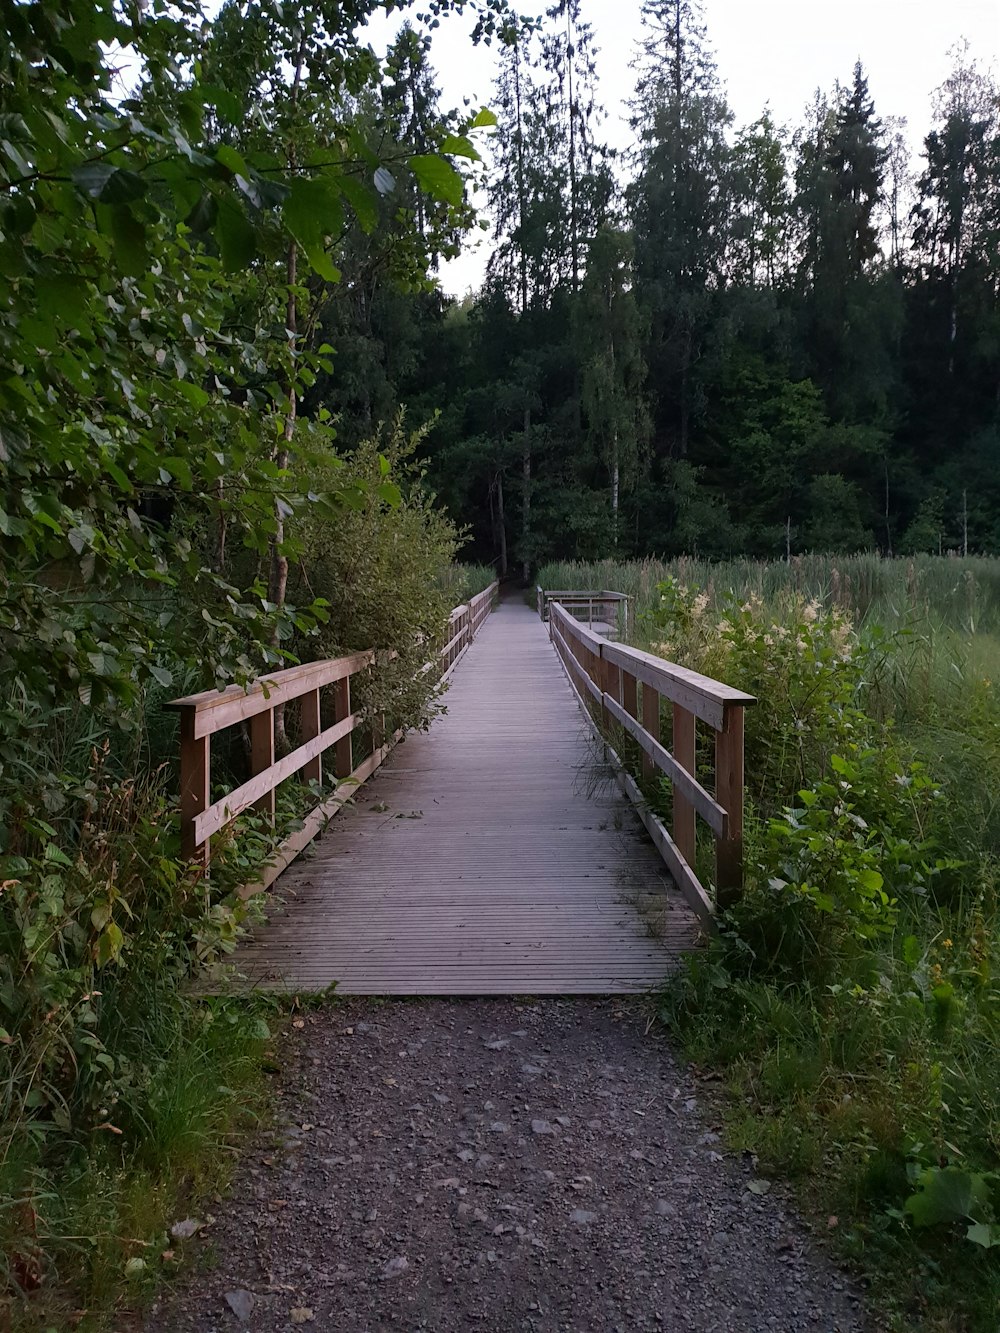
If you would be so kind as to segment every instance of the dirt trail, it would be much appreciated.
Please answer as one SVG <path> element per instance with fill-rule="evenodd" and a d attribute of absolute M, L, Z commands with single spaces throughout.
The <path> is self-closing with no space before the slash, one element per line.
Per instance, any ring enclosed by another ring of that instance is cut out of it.
<path fill-rule="evenodd" d="M 865 1327 L 859 1295 L 790 1210 L 778 1186 L 760 1195 L 750 1162 L 726 1157 L 689 1076 L 676 1064 L 658 1030 L 646 1032 L 648 1008 L 636 1000 L 357 1001 L 308 1014 L 294 1035 L 281 1100 L 281 1129 L 247 1153 L 230 1199 L 190 1245 L 212 1248 L 212 1261 L 163 1299 L 146 1324 L 147 1333 L 304 1327 L 328 1333 L 469 1333 L 642 1333 L 646 1330 L 855 1333 Z"/>

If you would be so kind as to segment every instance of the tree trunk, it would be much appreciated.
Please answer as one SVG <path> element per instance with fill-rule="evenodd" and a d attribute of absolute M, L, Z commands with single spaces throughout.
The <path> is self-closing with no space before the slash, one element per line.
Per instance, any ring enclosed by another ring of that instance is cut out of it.
<path fill-rule="evenodd" d="M 612 451 L 612 506 L 613 528 L 613 543 L 616 548 L 618 544 L 619 518 L 619 489 L 620 479 L 619 456 L 619 444 L 617 428 L 614 433 Z"/>
<path fill-rule="evenodd" d="M 531 451 L 531 408 L 526 406 L 524 413 L 524 428 L 522 462 L 523 483 L 522 504 L 522 574 L 525 585 L 530 581 L 531 569 L 530 547 L 531 533 L 530 523 L 532 462 Z"/>
<path fill-rule="evenodd" d="M 499 549 L 499 574 L 501 578 L 506 576 L 508 568 L 508 559 L 506 525 L 504 508 L 503 477 L 502 471 L 498 470 L 496 481 Z"/>

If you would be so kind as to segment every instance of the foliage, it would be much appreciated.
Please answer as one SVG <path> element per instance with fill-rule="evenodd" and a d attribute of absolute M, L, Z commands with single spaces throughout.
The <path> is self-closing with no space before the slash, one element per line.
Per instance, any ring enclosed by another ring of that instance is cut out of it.
<path fill-rule="evenodd" d="M 337 472 L 364 494 L 363 504 L 344 516 L 335 528 L 321 520 L 302 525 L 302 555 L 297 578 L 328 604 L 327 621 L 309 644 L 310 651 L 326 657 L 374 647 L 379 653 L 379 665 L 367 689 L 361 681 L 354 705 L 372 715 L 387 713 L 391 729 L 426 723 L 437 710 L 435 674 L 422 670 L 434 654 L 434 646 L 443 644 L 448 617 L 453 605 L 451 583 L 440 575 L 449 568 L 461 542 L 458 530 L 439 508 L 427 488 L 419 455 L 427 431 L 406 432 L 401 416 L 358 448 Z M 309 487 L 323 487 L 325 478 L 313 472 L 308 479 Z M 386 476 L 392 476 L 392 494 L 379 492 Z"/>

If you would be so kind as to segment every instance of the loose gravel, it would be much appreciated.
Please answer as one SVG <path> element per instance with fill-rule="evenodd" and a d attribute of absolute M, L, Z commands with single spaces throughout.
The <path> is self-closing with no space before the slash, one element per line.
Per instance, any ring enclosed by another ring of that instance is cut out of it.
<path fill-rule="evenodd" d="M 727 1155 L 692 1075 L 677 1064 L 641 1000 L 481 1000 L 467 1001 L 351 1001 L 302 1015 L 289 1031 L 278 1128 L 247 1150 L 231 1195 L 185 1244 L 212 1261 L 187 1265 L 188 1277 L 163 1298 L 146 1323 L 146 1333 L 226 1333 L 243 1328 L 268 1333 L 301 1325 L 331 1333 L 469 1333 L 642 1333 L 665 1330 L 723 1333 L 858 1333 L 866 1327 L 859 1293 L 792 1209 L 780 1188 L 756 1177 L 752 1161 Z"/>

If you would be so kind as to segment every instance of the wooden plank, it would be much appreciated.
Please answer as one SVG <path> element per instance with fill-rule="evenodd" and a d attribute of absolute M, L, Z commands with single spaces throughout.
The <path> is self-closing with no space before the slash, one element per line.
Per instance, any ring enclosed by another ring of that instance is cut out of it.
<path fill-rule="evenodd" d="M 232 686 L 223 691 L 211 691 L 171 701 L 165 706 L 178 709 L 191 708 L 196 712 L 195 737 L 208 735 L 267 710 L 289 702 L 307 692 L 343 679 L 367 666 L 374 658 L 373 652 L 363 652 L 341 658 L 312 663 L 275 673 L 250 685 L 246 690 L 239 686 Z"/>
<path fill-rule="evenodd" d="M 339 779 L 347 778 L 353 771 L 353 738 L 350 731 L 334 745 L 334 774 Z M 333 692 L 334 706 L 334 720 L 339 723 L 351 716 L 351 686 L 349 677 L 346 677 L 335 683 Z"/>
<path fill-rule="evenodd" d="M 359 719 L 352 715 L 321 732 L 319 736 L 301 746 L 209 807 L 195 819 L 195 840 L 202 841 L 217 831 L 283 781 L 298 772 L 308 760 L 321 753 L 352 730 Z"/>
<path fill-rule="evenodd" d="M 608 660 L 633 671 L 639 680 L 648 683 L 673 702 L 680 703 L 717 730 L 722 727 L 725 707 L 735 704 L 749 706 L 756 702 L 755 697 L 638 649 L 604 641 L 602 655 Z"/>
<path fill-rule="evenodd" d="M 658 691 L 650 685 L 643 684 L 641 694 L 642 721 L 643 729 L 658 744 L 661 736 L 660 719 L 660 696 Z M 649 780 L 654 776 L 655 766 L 652 754 L 643 747 L 642 772 L 644 779 Z"/>
<path fill-rule="evenodd" d="M 195 735 L 196 712 L 191 708 L 185 708 L 181 715 L 180 780 L 181 852 L 184 859 L 208 864 L 209 846 L 206 839 L 196 837 L 195 820 L 207 807 L 210 795 L 210 737 Z"/>
<path fill-rule="evenodd" d="M 673 838 L 681 855 L 688 864 L 694 864 L 696 853 L 696 807 L 685 784 L 675 781 L 673 785 Z M 696 717 L 681 705 L 673 704 L 672 741 L 673 757 L 682 769 L 694 777 L 696 769 Z M 723 807 L 717 807 L 723 810 L 722 820 L 718 824 L 710 822 L 718 836 L 726 836 L 727 822 Z"/>
<path fill-rule="evenodd" d="M 268 774 L 274 764 L 275 750 L 274 711 L 270 709 L 252 716 L 249 721 L 250 734 L 251 772 L 257 778 Z M 259 798 L 248 803 L 254 810 L 269 816 L 273 819 L 275 811 L 275 798 L 273 785 L 269 785 Z"/>
<path fill-rule="evenodd" d="M 299 721 L 300 725 L 300 739 L 305 743 L 319 736 L 321 729 L 321 698 L 319 688 L 301 696 Z M 316 755 L 303 766 L 300 775 L 303 781 L 319 783 L 322 781 L 322 755 Z M 345 685 L 349 688 L 349 678 L 344 678 L 335 688 Z"/>
<path fill-rule="evenodd" d="M 615 701 L 606 696 L 605 703 L 610 714 L 635 738 L 661 771 L 667 775 L 674 785 L 675 792 L 682 792 L 691 809 L 692 823 L 695 809 L 705 819 L 717 834 L 725 833 L 727 812 L 672 754 L 645 732 L 644 728 L 627 714 Z"/>
<path fill-rule="evenodd" d="M 727 710 L 725 727 L 716 736 L 716 795 L 719 802 L 727 811 L 728 825 L 724 835 L 716 839 L 716 871 L 717 895 L 720 907 L 728 906 L 741 895 L 743 880 L 743 810 L 744 788 L 744 709 L 737 706 Z"/>

